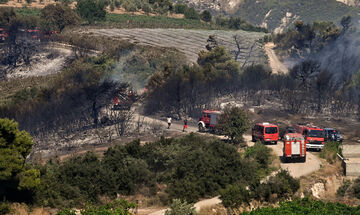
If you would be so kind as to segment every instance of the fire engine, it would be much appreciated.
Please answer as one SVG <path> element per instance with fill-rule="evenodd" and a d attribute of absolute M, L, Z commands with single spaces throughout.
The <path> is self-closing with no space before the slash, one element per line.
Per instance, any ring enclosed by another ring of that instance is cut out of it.
<path fill-rule="evenodd" d="M 221 112 L 216 110 L 204 110 L 202 111 L 202 115 L 199 119 L 198 124 L 199 132 L 202 132 L 206 130 L 204 129 L 209 129 L 213 131 L 214 131 L 216 127 L 217 121 Z"/>
<path fill-rule="evenodd" d="M 252 129 L 252 140 L 253 142 L 258 141 L 260 141 L 265 144 L 266 143 L 272 143 L 277 144 L 277 142 L 279 139 L 279 129 L 277 125 L 272 124 L 265 122 L 263 123 L 257 123 Z"/>
<path fill-rule="evenodd" d="M 131 106 L 136 100 L 137 95 L 135 94 L 133 90 L 129 89 L 127 89 L 123 92 L 121 92 L 114 96 L 113 99 L 113 109 L 116 110 L 130 110 Z"/>
<path fill-rule="evenodd" d="M 315 149 L 320 151 L 324 146 L 324 130 L 311 124 L 303 125 L 302 125 L 296 124 L 298 125 L 294 125 L 294 127 L 296 130 L 296 132 L 302 134 L 305 140 L 306 145 L 306 149 Z"/>
<path fill-rule="evenodd" d="M 295 159 L 299 159 L 302 163 L 306 161 L 306 149 L 304 137 L 299 133 L 289 133 L 284 135 L 283 157 L 286 163 Z"/>

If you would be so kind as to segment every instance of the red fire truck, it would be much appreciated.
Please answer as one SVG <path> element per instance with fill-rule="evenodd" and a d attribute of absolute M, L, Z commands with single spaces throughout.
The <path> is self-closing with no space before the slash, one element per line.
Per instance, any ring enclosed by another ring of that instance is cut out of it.
<path fill-rule="evenodd" d="M 305 140 L 306 145 L 306 149 L 315 149 L 320 151 L 324 146 L 324 130 L 311 124 L 303 125 L 302 125 L 296 124 L 298 125 L 294 125 L 294 127 L 296 130 L 296 132 L 302 134 Z"/>
<path fill-rule="evenodd" d="M 209 129 L 213 131 L 215 130 L 218 118 L 221 113 L 219 112 L 221 111 L 213 110 L 204 110 L 202 111 L 202 115 L 199 119 L 198 124 L 199 132 L 202 132 L 206 130 L 204 129 Z"/>
<path fill-rule="evenodd" d="M 292 161 L 296 159 L 300 160 L 301 162 L 305 162 L 306 160 L 306 146 L 304 137 L 299 133 L 289 133 L 284 135 L 283 157 L 283 158 L 285 162 L 287 162 Z"/>
<path fill-rule="evenodd" d="M 272 143 L 277 144 L 277 142 L 279 139 L 279 129 L 277 125 L 272 124 L 265 122 L 263 123 L 257 123 L 252 129 L 252 140 L 253 142 L 258 141 L 260 141 L 265 144 L 266 143 Z"/>

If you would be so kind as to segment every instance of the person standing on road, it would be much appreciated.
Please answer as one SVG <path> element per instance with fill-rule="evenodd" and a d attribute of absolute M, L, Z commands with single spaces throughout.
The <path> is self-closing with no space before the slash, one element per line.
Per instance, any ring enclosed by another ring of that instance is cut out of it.
<path fill-rule="evenodd" d="M 184 122 L 183 132 L 185 132 L 185 129 L 187 129 L 187 117 L 186 119 L 185 117 Z"/>
<path fill-rule="evenodd" d="M 169 129 L 171 125 L 172 118 L 170 116 L 167 118 L 168 128 L 166 129 Z"/>

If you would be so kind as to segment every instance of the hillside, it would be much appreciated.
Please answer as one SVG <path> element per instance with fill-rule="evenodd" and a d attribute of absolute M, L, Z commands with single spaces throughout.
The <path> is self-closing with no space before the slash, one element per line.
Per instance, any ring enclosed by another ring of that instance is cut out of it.
<path fill-rule="evenodd" d="M 127 40 L 133 43 L 161 47 L 169 47 L 177 49 L 186 55 L 188 62 L 197 62 L 198 54 L 201 50 L 205 50 L 206 42 L 210 35 L 214 35 L 219 44 L 219 45 L 226 46 L 230 53 L 236 52 L 236 44 L 233 36 L 236 35 L 239 37 L 239 42 L 243 52 L 239 56 L 238 60 L 242 65 L 247 58 L 247 62 L 246 65 L 250 65 L 253 63 L 266 63 L 266 57 L 262 46 L 259 42 L 252 48 L 251 48 L 256 41 L 263 38 L 265 34 L 260 32 L 234 31 L 212 30 L 201 30 L 179 29 L 143 29 L 140 28 L 136 29 L 90 29 L 88 33 L 98 35 L 115 37 Z"/>
<path fill-rule="evenodd" d="M 324 20 L 338 23 L 343 16 L 348 15 L 359 18 L 358 9 L 357 9 L 335 0 L 260 0 L 256 1 L 250 0 L 219 0 L 215 1 L 205 0 L 201 1 L 189 0 L 184 1 L 200 10 L 207 9 L 211 10 L 214 14 L 234 15 L 239 16 L 250 22 L 251 24 L 264 26 L 271 30 L 278 28 L 279 26 L 288 27 L 293 21 L 301 19 L 306 22 L 312 22 L 318 20 Z"/>

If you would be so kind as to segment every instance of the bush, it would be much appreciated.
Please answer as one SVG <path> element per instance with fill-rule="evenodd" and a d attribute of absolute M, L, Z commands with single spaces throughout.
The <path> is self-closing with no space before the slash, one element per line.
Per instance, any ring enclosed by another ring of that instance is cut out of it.
<path fill-rule="evenodd" d="M 342 143 L 340 142 L 326 142 L 324 147 L 320 153 L 320 157 L 325 159 L 330 163 L 334 163 L 337 159 L 337 154 L 338 152 L 341 156 L 342 154 L 341 147 Z"/>
<path fill-rule="evenodd" d="M 358 177 L 354 182 L 352 186 L 354 196 L 359 199 L 360 199 L 360 177 Z"/>
<path fill-rule="evenodd" d="M 61 31 L 67 26 L 75 25 L 80 24 L 80 17 L 69 7 L 62 4 L 58 4 L 54 5 L 51 4 L 46 6 L 41 10 L 41 24 L 42 28 L 46 31 Z"/>
<path fill-rule="evenodd" d="M 302 198 L 304 199 L 299 199 L 292 201 L 282 202 L 279 207 L 267 207 L 259 208 L 250 212 L 245 212 L 241 215 L 277 215 L 300 214 L 315 215 L 322 214 L 331 214 L 335 215 L 352 214 L 358 214 L 359 210 L 360 210 L 360 206 L 355 207 L 351 207 L 344 204 L 328 202 L 324 202 L 310 199 L 311 198 Z"/>
<path fill-rule="evenodd" d="M 224 207 L 228 208 L 232 208 L 232 209 L 241 207 L 244 203 L 248 205 L 251 200 L 251 197 L 249 192 L 245 187 L 238 185 L 229 185 L 226 187 L 227 188 L 220 191 L 220 198 Z"/>
<path fill-rule="evenodd" d="M 193 19 L 197 20 L 199 19 L 199 15 L 195 9 L 191 7 L 187 9 L 184 13 L 185 18 L 188 19 Z"/>
<path fill-rule="evenodd" d="M 185 4 L 176 4 L 175 7 L 175 13 L 182 14 L 186 14 L 184 13 L 188 10 L 188 6 Z"/>
<path fill-rule="evenodd" d="M 77 2 L 76 9 L 79 15 L 90 24 L 92 24 L 96 21 L 104 20 L 106 15 L 106 5 L 104 1 L 98 0 L 78 0 Z"/>
<path fill-rule="evenodd" d="M 351 181 L 349 180 L 345 180 L 341 186 L 340 186 L 336 192 L 336 196 L 339 197 L 344 197 L 346 193 L 346 192 L 351 185 Z"/>
<path fill-rule="evenodd" d="M 170 210 L 166 210 L 165 215 L 195 215 L 196 213 L 195 209 L 193 204 L 189 204 L 185 201 L 183 202 L 179 199 L 173 199 L 172 203 L 170 207 Z"/>
<path fill-rule="evenodd" d="M 200 19 L 206 22 L 210 22 L 212 18 L 211 13 L 209 11 L 205 10 L 200 14 Z"/>
<path fill-rule="evenodd" d="M 216 140 L 208 141 L 202 137 L 191 134 L 179 139 L 167 139 L 163 138 L 158 141 L 141 146 L 139 141 L 135 141 L 123 146 L 118 146 L 108 149 L 100 161 L 94 154 L 89 153 L 84 156 L 76 156 L 62 163 L 50 162 L 45 166 L 41 168 L 41 185 L 37 191 L 35 201 L 40 205 L 56 207 L 60 206 L 64 207 L 83 205 L 86 201 L 99 202 L 99 196 L 105 196 L 113 198 L 118 194 L 126 195 L 139 193 L 151 196 L 157 193 L 156 184 L 167 184 L 166 192 L 169 198 L 164 200 L 182 199 L 188 202 L 195 202 L 200 198 L 215 195 L 229 184 L 238 184 L 244 186 L 258 183 L 259 178 L 256 174 L 258 167 L 254 161 L 243 159 L 234 146 Z"/>
<path fill-rule="evenodd" d="M 80 212 L 81 215 L 97 215 L 101 214 L 106 215 L 129 215 L 133 214 L 129 212 L 129 209 L 137 207 L 134 203 L 130 203 L 125 200 L 115 200 L 117 201 L 100 206 L 88 205 L 82 210 Z M 76 211 L 68 209 L 63 209 L 56 214 L 59 215 L 73 215 L 77 214 Z"/>
<path fill-rule="evenodd" d="M 245 158 L 251 158 L 255 159 L 262 169 L 267 169 L 271 162 L 271 149 L 265 146 L 265 145 L 260 142 L 256 142 L 254 146 L 250 147 L 247 147 L 245 151 Z"/>
<path fill-rule="evenodd" d="M 261 184 L 257 187 L 255 188 L 254 195 L 255 198 L 269 202 L 275 202 L 279 199 L 286 199 L 292 197 L 295 192 L 300 188 L 300 184 L 299 180 L 294 178 L 289 174 L 287 170 L 280 170 L 276 175 L 269 178 L 267 182 Z"/>
<path fill-rule="evenodd" d="M 2 215 L 9 214 L 11 211 L 11 207 L 9 203 L 4 202 L 0 202 L 0 214 Z"/>

